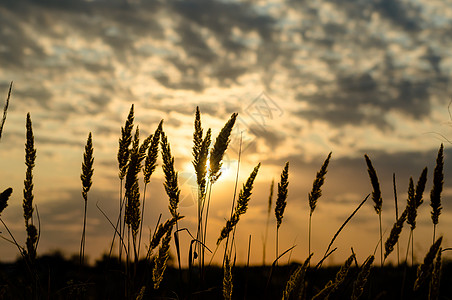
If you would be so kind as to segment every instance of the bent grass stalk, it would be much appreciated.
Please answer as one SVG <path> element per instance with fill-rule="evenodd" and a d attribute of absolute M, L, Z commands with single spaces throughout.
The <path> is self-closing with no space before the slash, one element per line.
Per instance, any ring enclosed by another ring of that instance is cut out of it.
<path fill-rule="evenodd" d="M 396 177 L 394 172 L 393 174 L 393 190 L 395 206 L 395 221 L 397 222 L 398 218 L 399 220 L 398 211 L 398 198 L 397 194 Z M 399 244 L 398 240 L 396 244 L 397 248 L 397 263 L 399 266 L 400 262 L 399 248 Z"/>
<path fill-rule="evenodd" d="M 350 256 L 341 267 L 339 271 L 336 274 L 334 282 L 331 280 L 326 284 L 324 288 L 313 297 L 312 300 L 327 299 L 331 296 L 330 295 L 337 291 L 344 282 L 350 269 L 352 264 L 356 258 L 354 253 L 353 252 Z"/>
<path fill-rule="evenodd" d="M 379 217 L 379 225 L 380 237 L 381 267 L 383 264 L 383 256 L 382 233 L 381 216 L 382 206 L 382 198 L 381 193 L 380 186 L 377 174 L 371 162 L 370 158 L 366 155 L 365 154 L 365 158 L 368 169 L 368 173 L 370 178 L 373 189 L 372 195 L 372 199 L 375 203 L 374 208 Z"/>
<path fill-rule="evenodd" d="M 386 259 L 389 255 L 394 249 L 394 245 L 398 243 L 399 237 L 401 233 L 403 226 L 404 223 L 407 217 L 407 211 L 406 208 L 400 217 L 394 224 L 389 236 L 385 243 L 385 250 L 383 264 Z"/>
<path fill-rule="evenodd" d="M 3 115 L 2 120 L 0 126 L 0 141 L 2 136 L 4 125 L 6 120 L 8 107 L 9 107 L 9 103 L 11 95 L 13 83 L 12 81 L 10 84 L 8 93 L 5 105 L 3 111 Z"/>
<path fill-rule="evenodd" d="M 278 259 L 278 245 L 279 229 L 281 225 L 285 208 L 287 203 L 288 185 L 289 184 L 288 177 L 289 162 L 286 162 L 285 166 L 281 174 L 281 179 L 279 184 L 278 182 L 278 193 L 275 208 L 275 215 L 277 223 L 276 234 L 276 256 Z"/>
<path fill-rule="evenodd" d="M 310 209 L 309 220 L 308 246 L 308 252 L 310 255 L 311 251 L 311 223 L 312 215 L 316 207 L 317 201 L 321 196 L 322 194 L 321 188 L 324 183 L 326 172 L 327 174 L 327 169 L 329 161 L 331 157 L 332 152 L 330 152 L 327 157 L 320 169 L 319 172 L 317 172 L 315 180 L 314 179 L 312 190 L 308 196 Z"/>
<path fill-rule="evenodd" d="M 439 223 L 439 216 L 441 213 L 441 193 L 443 189 L 444 179 L 443 167 L 444 165 L 443 148 L 443 144 L 441 144 L 437 157 L 436 161 L 436 165 L 434 170 L 433 185 L 430 195 L 431 202 L 430 205 L 432 209 L 431 214 L 433 225 L 433 242 L 435 241 L 436 231 L 437 224 Z"/>
<path fill-rule="evenodd" d="M 256 177 L 261 164 L 259 163 L 253 170 L 249 177 L 247 181 L 243 186 L 240 192 L 234 212 L 221 231 L 219 237 L 217 241 L 217 245 L 219 245 L 223 239 L 228 238 L 231 232 L 237 225 L 239 220 L 240 220 L 240 216 L 246 213 L 248 207 L 248 203 L 251 197 L 253 186 L 254 181 Z M 234 242 L 234 234 L 230 243 L 233 244 Z M 227 246 L 225 252 L 225 256 L 228 256 L 227 251 Z M 232 253 L 230 251 L 229 255 Z"/>

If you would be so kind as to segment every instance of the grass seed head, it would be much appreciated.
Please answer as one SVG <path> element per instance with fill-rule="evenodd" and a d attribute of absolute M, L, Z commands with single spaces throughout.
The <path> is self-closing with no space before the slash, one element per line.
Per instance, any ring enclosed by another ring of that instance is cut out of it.
<path fill-rule="evenodd" d="M 228 237 L 229 234 L 237 224 L 242 214 L 246 213 L 248 207 L 248 203 L 252 194 L 253 184 L 258 171 L 261 164 L 259 163 L 253 170 L 249 177 L 247 181 L 243 186 L 241 190 L 237 201 L 237 205 L 231 219 L 226 222 L 226 226 L 221 230 L 220 236 L 217 241 L 218 246 L 222 240 Z"/>
<path fill-rule="evenodd" d="M 284 290 L 282 299 L 284 300 L 289 299 L 290 295 L 295 291 L 299 294 L 297 295 L 302 295 L 304 292 L 305 282 L 305 278 L 306 272 L 308 268 L 310 260 L 313 254 L 310 254 L 309 256 L 302 265 L 298 266 L 297 268 L 292 274 L 286 284 L 285 290 Z"/>
<path fill-rule="evenodd" d="M 317 201 L 321 196 L 322 195 L 321 188 L 324 183 L 326 172 L 327 174 L 327 169 L 332 152 L 331 154 L 331 151 L 321 167 L 321 168 L 318 173 L 317 171 L 316 177 L 313 183 L 313 187 L 311 193 L 310 192 L 309 197 L 310 215 L 314 212 L 316 205 Z"/>
<path fill-rule="evenodd" d="M 179 204 L 180 191 L 178 185 L 178 175 L 174 167 L 174 157 L 172 157 L 171 152 L 170 146 L 167 139 L 166 134 L 162 131 L 161 143 L 163 163 L 162 167 L 164 172 L 165 180 L 164 184 L 165 190 L 169 198 L 169 209 L 173 217 L 178 217 L 177 209 Z"/>
<path fill-rule="evenodd" d="M 354 283 L 353 286 L 353 290 L 351 300 L 355 300 L 359 299 L 363 292 L 369 275 L 370 274 L 371 266 L 375 259 L 374 255 L 370 255 L 364 263 L 362 267 L 361 266 L 361 271 L 358 273 L 357 278 Z"/>
<path fill-rule="evenodd" d="M 194 144 L 193 148 L 194 164 L 199 160 L 199 156 L 203 139 L 203 131 L 201 123 L 201 118 L 200 113 L 198 105 L 196 108 L 194 126 L 193 140 Z"/>
<path fill-rule="evenodd" d="M 434 260 L 440 248 L 442 240 L 442 237 L 439 237 L 431 247 L 426 255 L 422 264 L 418 266 L 417 273 L 417 277 L 414 284 L 414 291 L 416 291 L 422 286 L 427 283 L 427 282 L 430 278 L 432 274 L 434 264 Z"/>
<path fill-rule="evenodd" d="M 212 183 L 216 181 L 220 177 L 221 173 L 222 162 L 224 154 L 229 144 L 230 140 L 230 135 L 238 114 L 237 113 L 233 113 L 230 118 L 224 126 L 220 132 L 216 140 L 213 148 L 210 154 L 210 163 L 209 176 Z"/>
<path fill-rule="evenodd" d="M 355 254 L 352 254 L 345 262 L 337 273 L 334 282 L 330 280 L 320 292 L 315 295 L 311 300 L 327 299 L 343 284 L 347 276 L 349 270 L 355 258 Z"/>
<path fill-rule="evenodd" d="M 3 191 L 0 195 L 0 214 L 7 206 L 8 205 L 7 202 L 8 201 L 10 196 L 12 193 L 12 188 L 7 188 L 7 189 Z"/>
<path fill-rule="evenodd" d="M 154 172 L 157 165 L 157 161 L 161 131 L 162 133 L 163 120 L 161 120 L 157 128 L 152 136 L 152 137 L 148 150 L 144 165 L 143 173 L 144 175 L 144 181 L 146 185 L 150 182 L 150 178 L 153 172 Z"/>
<path fill-rule="evenodd" d="M 87 142 L 85 147 L 85 151 L 83 156 L 82 171 L 81 177 L 82 185 L 83 190 L 82 191 L 82 195 L 86 202 L 87 198 L 87 194 L 92 184 L 93 166 L 94 159 L 93 156 L 92 133 L 91 135 L 91 131 L 88 136 Z"/>
<path fill-rule="evenodd" d="M 407 209 L 405 209 L 402 214 L 393 226 L 393 227 L 389 236 L 385 243 L 385 249 L 384 258 L 385 260 L 394 249 L 394 247 L 398 241 L 401 231 L 402 231 L 403 225 L 407 217 Z"/>
<path fill-rule="evenodd" d="M 439 295 L 440 282 L 441 272 L 441 265 L 442 263 L 441 258 L 442 248 L 440 247 L 437 253 L 435 263 L 433 268 L 432 275 L 429 288 L 429 299 L 434 300 L 438 299 Z"/>
<path fill-rule="evenodd" d="M 417 184 L 415 190 L 412 177 L 410 180 L 408 192 L 407 207 L 408 213 L 407 218 L 407 222 L 411 227 L 412 230 L 414 230 L 416 226 L 417 209 L 423 202 L 423 194 L 427 178 L 427 168 L 424 168 L 420 176 Z"/>
<path fill-rule="evenodd" d="M 430 194 L 431 204 L 430 204 L 432 208 L 431 215 L 432 220 L 435 225 L 439 223 L 439 216 L 441 212 L 442 207 L 441 206 L 441 193 L 443 189 L 444 177 L 443 168 L 444 164 L 443 149 L 443 144 L 441 144 L 437 157 L 436 161 L 436 165 L 434 171 L 433 186 Z"/>
<path fill-rule="evenodd" d="M 279 184 L 278 182 L 278 192 L 275 209 L 275 214 L 277 222 L 277 228 L 279 228 L 282 222 L 284 211 L 287 203 L 288 185 L 289 184 L 288 177 L 289 162 L 286 162 L 285 166 L 281 174 L 281 180 Z"/>
<path fill-rule="evenodd" d="M 36 154 L 36 150 L 34 147 L 34 137 L 32 127 L 32 123 L 31 118 L 28 112 L 26 123 L 26 133 L 25 156 L 25 163 L 27 167 L 26 172 L 26 178 L 24 182 L 24 187 L 23 196 L 24 194 L 23 204 L 25 224 L 28 225 L 34 211 L 33 206 L 33 198 L 34 200 L 33 191 L 33 178 L 32 171 L 35 165 Z"/>
<path fill-rule="evenodd" d="M 199 198 L 202 199 L 205 197 L 206 189 L 207 162 L 210 144 L 211 144 L 211 129 L 209 128 L 206 133 L 205 137 L 202 141 L 197 158 L 195 157 L 193 163 L 195 171 L 197 178 L 197 182 L 199 189 Z"/>
<path fill-rule="evenodd" d="M 375 204 L 374 207 L 377 214 L 380 214 L 382 209 L 382 198 L 381 193 L 380 186 L 377 174 L 371 162 L 370 158 L 366 155 L 365 154 L 365 158 L 368 169 L 368 173 L 370 178 L 372 187 L 373 187 L 372 198 Z"/>
<path fill-rule="evenodd" d="M 233 285 L 232 274 L 232 270 L 230 262 L 228 255 L 226 255 L 225 260 L 224 272 L 223 279 L 223 298 L 226 300 L 231 300 L 232 298 Z"/>
<path fill-rule="evenodd" d="M 132 104 L 124 127 L 121 128 L 121 137 L 119 140 L 119 146 L 118 153 L 117 157 L 119 166 L 119 177 L 121 180 L 125 177 L 127 170 L 127 166 L 129 158 L 129 147 L 132 141 L 132 133 L 134 117 L 134 105 Z"/>
<path fill-rule="evenodd" d="M 154 289 L 158 289 L 163 279 L 163 276 L 167 266 L 167 262 L 169 258 L 170 243 L 171 239 L 172 231 L 173 226 L 171 225 L 169 229 L 166 233 L 162 241 L 162 244 L 157 255 L 154 260 L 153 277 L 154 285 Z"/>

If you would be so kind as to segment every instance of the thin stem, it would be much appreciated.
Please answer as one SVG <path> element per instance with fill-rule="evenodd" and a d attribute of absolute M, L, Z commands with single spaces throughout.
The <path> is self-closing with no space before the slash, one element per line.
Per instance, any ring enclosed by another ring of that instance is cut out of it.
<path fill-rule="evenodd" d="M 309 217 L 309 225 L 308 242 L 308 255 L 312 254 L 311 253 L 311 222 L 312 216 L 312 212 L 311 210 Z M 310 265 L 310 262 L 309 263 Z"/>
<path fill-rule="evenodd" d="M 279 227 L 277 227 L 276 234 L 276 259 L 278 259 L 278 249 L 279 233 Z M 277 265 L 277 260 L 276 263 Z"/>
<path fill-rule="evenodd" d="M 83 228 L 82 235 L 80 250 L 80 264 L 83 265 L 84 263 L 85 244 L 86 225 L 87 206 L 87 199 L 85 199 L 84 212 Z"/>
<path fill-rule="evenodd" d="M 381 267 L 383 267 L 383 248 L 382 237 L 382 233 L 381 216 L 381 212 L 380 210 L 379 217 L 379 222 L 380 238 L 380 242 L 381 258 Z"/>
<path fill-rule="evenodd" d="M 435 243 L 436 229 L 436 225 L 438 224 L 434 224 L 433 233 L 433 243 Z"/>
<path fill-rule="evenodd" d="M 412 231 L 411 243 L 412 257 L 412 266 L 414 266 L 414 231 Z"/>
<path fill-rule="evenodd" d="M 142 229 L 144 217 L 145 204 L 146 194 L 147 183 L 145 183 L 144 188 L 143 194 L 143 198 L 141 214 L 141 218 L 139 234 L 138 247 L 138 257 L 139 257 L 141 246 L 142 233 Z"/>
<path fill-rule="evenodd" d="M 240 168 L 241 154 L 242 136 L 242 131 L 241 134 L 239 146 L 238 158 L 236 175 L 235 182 L 233 197 L 233 199 L 231 209 L 230 218 L 231 220 L 234 213 L 236 195 L 238 183 L 239 172 Z M 229 240 L 229 233 L 226 240 L 224 259 L 226 258 L 228 248 Z M 234 242 L 235 232 L 235 226 L 234 228 L 233 235 L 231 243 L 231 248 L 230 253 L 232 253 L 232 246 Z M 223 264 L 224 266 L 224 261 Z"/>
<path fill-rule="evenodd" d="M 397 197 L 396 180 L 395 173 L 393 173 L 393 188 L 395 204 L 395 219 L 396 223 L 398 219 L 398 201 Z M 398 240 L 396 244 L 397 248 L 397 255 L 398 265 L 400 265 L 399 248 L 399 244 Z"/>

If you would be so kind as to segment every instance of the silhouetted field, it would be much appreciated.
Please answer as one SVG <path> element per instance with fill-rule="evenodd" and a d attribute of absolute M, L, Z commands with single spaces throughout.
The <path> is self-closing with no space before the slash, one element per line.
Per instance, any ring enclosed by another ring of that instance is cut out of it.
<path fill-rule="evenodd" d="M 91 266 L 85 266 L 81 267 L 77 259 L 71 260 L 66 259 L 59 253 L 39 257 L 36 261 L 39 279 L 40 299 L 124 299 L 124 283 L 126 279 L 125 264 L 119 264 L 117 258 L 110 259 L 106 256 Z M 190 277 L 188 269 L 183 269 L 181 275 L 176 267 L 168 267 L 166 273 L 159 290 L 146 290 L 142 299 L 221 299 L 223 295 L 222 287 L 223 271 L 221 267 L 207 267 L 205 271 L 205 282 L 201 284 L 198 279 L 190 282 L 189 278 L 199 278 L 199 270 L 194 268 Z M 281 299 L 283 291 L 291 273 L 297 268 L 298 264 L 293 264 L 275 267 L 270 278 L 271 267 L 244 267 L 236 266 L 233 271 L 233 299 Z M 361 297 L 363 299 L 419 299 L 427 299 L 428 290 L 424 289 L 414 292 L 412 287 L 416 276 L 416 268 L 401 266 L 397 267 L 389 266 L 372 268 L 368 279 L 368 283 Z M 31 291 L 28 275 L 24 270 L 26 267 L 23 261 L 19 260 L 14 263 L 0 263 L 0 299 L 30 299 Z M 333 279 L 340 268 L 341 267 L 323 267 L 319 269 L 308 269 L 306 276 L 306 290 L 305 299 L 310 299 L 322 289 L 328 281 Z M 448 261 L 443 261 L 440 294 L 439 299 L 451 299 L 452 291 L 452 264 Z M 350 299 L 354 280 L 359 270 L 355 267 L 351 267 L 345 283 L 341 288 L 331 295 L 329 299 Z M 141 261 L 138 265 L 135 286 L 152 286 L 152 274 L 147 262 Z M 405 285 L 402 296 L 402 287 L 405 280 Z"/>

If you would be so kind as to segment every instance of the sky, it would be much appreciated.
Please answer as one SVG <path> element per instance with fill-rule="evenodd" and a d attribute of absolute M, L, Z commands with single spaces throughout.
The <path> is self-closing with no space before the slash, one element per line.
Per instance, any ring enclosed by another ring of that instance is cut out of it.
<path fill-rule="evenodd" d="M 289 161 L 289 189 L 286 209 L 280 231 L 279 249 L 295 248 L 282 258 L 283 262 L 304 260 L 308 255 L 308 196 L 316 174 L 330 151 L 332 156 L 320 198 L 312 219 L 312 261 L 319 261 L 335 232 L 372 189 L 363 155 L 368 153 L 378 174 L 383 194 L 382 225 L 385 239 L 390 232 L 395 216 L 392 177 L 396 175 L 399 212 L 405 208 L 409 177 L 416 182 L 424 167 L 428 167 L 428 180 L 423 204 L 419 209 L 414 241 L 416 260 L 420 262 L 431 244 L 433 227 L 430 217 L 430 191 L 437 152 L 441 143 L 445 146 L 445 181 L 438 235 L 444 235 L 443 247 L 452 247 L 452 184 L 449 180 L 452 132 L 452 119 L 448 108 L 451 98 L 452 1 L 405 0 L 317 1 L 250 0 L 246 1 L 186 0 L 182 1 L 120 0 L 3 0 L 0 6 L 0 100 L 6 99 L 10 82 L 14 82 L 9 110 L 0 146 L 0 157 L 2 190 L 12 186 L 14 191 L 1 218 L 21 244 L 25 243 L 22 203 L 25 174 L 24 153 L 26 113 L 31 113 L 37 153 L 34 181 L 35 203 L 39 211 L 41 232 L 38 254 L 60 250 L 68 256 L 78 254 L 83 222 L 83 202 L 80 177 L 82 157 L 88 133 L 92 132 L 95 158 L 92 189 L 89 193 L 86 250 L 91 263 L 109 250 L 114 231 L 100 210 L 114 220 L 118 210 L 119 186 L 117 152 L 120 133 L 132 103 L 135 109 L 135 122 L 143 138 L 152 133 L 162 118 L 175 160 L 181 191 L 180 213 L 186 217 L 178 225 L 194 233 L 196 229 L 195 187 L 191 151 L 195 108 L 200 107 L 203 129 L 211 128 L 215 138 L 233 112 L 239 113 L 223 163 L 223 175 L 213 187 L 208 228 L 208 245 L 212 250 L 230 212 L 237 171 L 239 190 L 257 163 L 261 163 L 247 213 L 241 218 L 237 228 L 237 263 L 245 263 L 251 235 L 251 264 L 263 263 L 263 240 L 266 230 L 268 201 L 271 181 L 278 183 L 285 163 Z M 341 233 L 334 245 L 337 249 L 325 264 L 341 264 L 354 250 L 360 262 L 373 252 L 379 241 L 378 215 L 369 199 Z M 163 188 L 163 174 L 159 157 L 159 165 L 148 186 L 145 210 L 143 245 L 162 213 L 162 220 L 169 218 L 168 199 Z M 265 263 L 275 260 L 275 217 L 271 212 Z M 0 240 L 1 261 L 13 261 L 18 255 L 17 247 L 4 240 Z M 406 224 L 400 240 L 400 254 L 405 253 L 409 230 Z M 182 232 L 183 253 L 188 253 L 189 235 Z M 398 259 L 394 252 L 388 259 L 393 262 Z M 10 238 L 2 226 L 2 237 Z M 242 148 L 239 162 L 240 139 Z"/>

